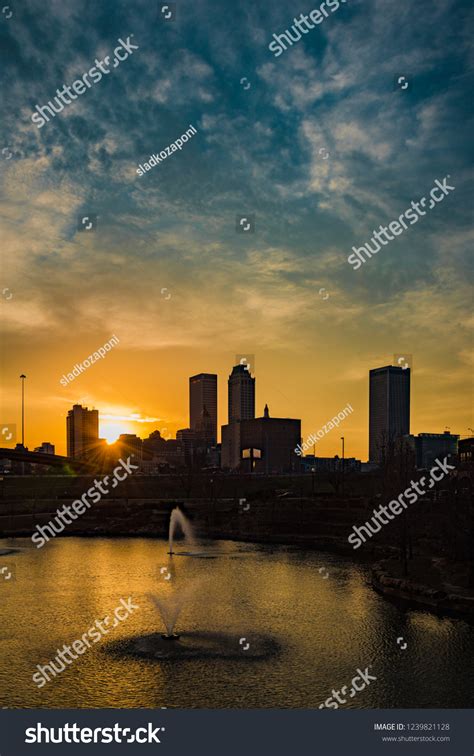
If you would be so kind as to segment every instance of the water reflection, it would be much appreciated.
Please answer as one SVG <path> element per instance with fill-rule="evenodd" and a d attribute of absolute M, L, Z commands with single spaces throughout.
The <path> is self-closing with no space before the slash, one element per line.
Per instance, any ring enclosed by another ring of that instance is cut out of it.
<path fill-rule="evenodd" d="M 340 557 L 286 548 L 222 542 L 200 543 L 200 550 L 217 558 L 211 560 L 173 556 L 172 579 L 165 580 L 159 569 L 169 566 L 168 542 L 149 539 L 102 539 L 58 538 L 39 551 L 28 540 L 0 541 L 0 549 L 14 546 L 21 551 L 1 558 L 16 566 L 16 582 L 0 588 L 0 705 L 35 707 L 315 707 L 370 663 L 377 680 L 345 705 L 356 708 L 423 707 L 473 707 L 474 628 L 461 620 L 440 618 L 418 611 L 404 611 L 371 590 L 365 569 Z M 113 645 L 164 631 L 158 612 L 147 594 L 163 599 L 194 581 L 200 590 L 183 606 L 175 627 L 177 633 L 224 634 L 238 645 L 239 638 L 275 638 L 279 653 L 244 661 L 242 647 L 220 658 L 191 658 L 177 665 L 173 660 L 151 660 L 128 654 L 109 653 Z M 46 664 L 65 645 L 80 637 L 94 621 L 114 610 L 121 598 L 131 597 L 141 608 L 39 691 L 31 680 L 37 664 Z M 407 644 L 405 651 L 397 641 L 401 636 Z"/>

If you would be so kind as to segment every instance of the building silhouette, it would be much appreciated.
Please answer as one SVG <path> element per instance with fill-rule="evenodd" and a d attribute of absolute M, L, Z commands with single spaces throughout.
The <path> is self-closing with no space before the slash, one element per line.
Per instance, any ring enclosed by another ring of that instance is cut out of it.
<path fill-rule="evenodd" d="M 66 420 L 67 430 L 67 453 L 69 457 L 76 458 L 86 457 L 91 451 L 96 450 L 99 445 L 99 414 L 97 409 L 90 410 L 86 407 L 84 408 L 79 404 L 75 404 L 69 412 Z"/>
<path fill-rule="evenodd" d="M 295 451 L 301 440 L 301 420 L 287 418 L 271 418 L 267 404 L 265 405 L 263 417 L 255 418 L 255 378 L 251 376 L 248 366 L 240 364 L 234 367 L 228 381 L 228 424 L 222 427 L 221 458 L 221 466 L 226 469 L 269 474 L 295 471 L 300 469 L 300 463 Z"/>
<path fill-rule="evenodd" d="M 295 450 L 301 439 L 301 421 L 296 418 L 271 418 L 266 404 L 263 417 L 237 421 L 222 427 L 222 468 L 267 474 L 287 473 L 300 470 L 300 461 Z"/>
<path fill-rule="evenodd" d="M 131 455 L 135 457 L 134 463 L 141 462 L 142 458 L 143 442 L 136 434 L 130 434 L 126 433 L 124 434 L 120 434 L 114 445 L 116 451 L 119 457 L 124 458 Z"/>
<path fill-rule="evenodd" d="M 183 450 L 179 441 L 171 439 L 167 440 L 162 437 L 159 430 L 154 430 L 147 439 L 143 440 L 141 467 L 142 471 L 151 474 L 156 474 L 164 470 L 171 471 L 183 467 L 185 463 Z"/>
<path fill-rule="evenodd" d="M 43 441 L 41 445 L 41 446 L 35 448 L 34 451 L 46 454 L 54 455 L 55 453 L 55 446 L 49 442 Z"/>
<path fill-rule="evenodd" d="M 255 417 L 255 378 L 251 376 L 250 371 L 247 366 L 241 364 L 234 366 L 228 381 L 228 424 L 238 421 L 252 419 Z"/>
<path fill-rule="evenodd" d="M 437 458 L 449 457 L 453 458 L 457 456 L 458 450 L 459 435 L 451 434 L 448 430 L 443 433 L 421 433 L 416 436 L 410 435 L 408 440 L 416 456 L 416 467 L 422 469 L 430 469 L 435 463 Z"/>
<path fill-rule="evenodd" d="M 205 432 L 211 446 L 217 444 L 217 374 L 212 374 L 202 373 L 189 378 L 190 426 L 190 430 L 201 432 L 205 423 Z"/>
<path fill-rule="evenodd" d="M 188 428 L 178 430 L 176 436 L 186 467 L 204 467 L 209 462 L 209 458 L 217 444 L 217 374 L 201 373 L 189 378 L 190 423 Z"/>
<path fill-rule="evenodd" d="M 196 432 L 198 437 L 206 448 L 210 448 L 216 444 L 216 430 L 212 419 L 206 407 L 204 405 L 199 422 L 196 428 Z"/>
<path fill-rule="evenodd" d="M 303 472 L 332 473 L 361 473 L 361 460 L 352 457 L 345 457 L 344 460 L 336 454 L 334 457 L 319 457 L 312 455 L 305 455 L 301 460 L 301 469 Z"/>
<path fill-rule="evenodd" d="M 409 434 L 410 430 L 410 368 L 391 366 L 381 367 L 369 371 L 369 461 L 380 464 L 389 452 L 390 447 L 396 439 Z"/>
<path fill-rule="evenodd" d="M 472 435 L 471 437 L 460 439 L 458 444 L 458 448 L 459 460 L 461 464 L 471 464 L 474 460 L 474 438 Z"/>
<path fill-rule="evenodd" d="M 176 439 L 182 450 L 184 462 L 187 467 L 194 467 L 196 462 L 197 455 L 198 441 L 199 436 L 197 432 L 187 428 L 178 430 L 176 434 Z"/>

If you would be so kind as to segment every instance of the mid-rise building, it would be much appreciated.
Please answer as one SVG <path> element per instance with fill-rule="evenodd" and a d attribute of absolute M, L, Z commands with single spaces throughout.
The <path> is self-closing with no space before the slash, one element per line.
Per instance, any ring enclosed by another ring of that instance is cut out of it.
<path fill-rule="evenodd" d="M 267 474 L 292 472 L 300 470 L 300 461 L 294 450 L 301 441 L 301 423 L 300 419 L 282 418 L 271 418 L 266 405 L 262 418 L 244 419 L 232 422 L 222 427 L 221 463 L 223 468 L 245 472 L 263 473 Z"/>
<path fill-rule="evenodd" d="M 143 472 L 150 474 L 157 474 L 161 472 L 176 470 L 183 467 L 185 463 L 183 449 L 179 440 L 166 440 L 161 437 L 160 431 L 156 430 L 150 434 L 148 438 L 143 441 L 142 450 L 142 457 L 141 468 Z"/>
<path fill-rule="evenodd" d="M 300 459 L 303 472 L 331 473 L 335 472 L 342 473 L 356 472 L 357 473 L 361 472 L 361 461 L 355 458 L 347 457 L 343 459 L 337 455 L 333 457 L 325 458 L 312 455 L 307 455 Z"/>
<path fill-rule="evenodd" d="M 55 455 L 55 446 L 49 442 L 42 442 L 41 446 L 35 448 L 34 451 L 37 452 L 46 454 Z"/>
<path fill-rule="evenodd" d="M 370 461 L 380 464 L 389 452 L 391 446 L 396 439 L 409 434 L 410 430 L 410 368 L 390 366 L 370 370 L 369 377 L 369 457 Z"/>
<path fill-rule="evenodd" d="M 473 436 L 462 439 L 460 439 L 458 445 L 459 462 L 462 464 L 472 464 L 474 460 L 474 438 Z"/>
<path fill-rule="evenodd" d="M 435 463 L 437 458 L 449 457 L 453 458 L 457 457 L 459 436 L 452 434 L 448 431 L 439 434 L 433 433 L 421 433 L 416 436 L 410 435 L 408 438 L 415 453 L 416 463 L 417 468 L 422 469 L 430 469 Z"/>
<path fill-rule="evenodd" d="M 176 439 L 182 448 L 184 461 L 187 467 L 193 467 L 195 463 L 196 459 L 197 433 L 189 428 L 177 430 Z"/>
<path fill-rule="evenodd" d="M 135 457 L 135 460 L 132 460 L 132 463 L 137 461 L 140 462 L 142 458 L 142 453 L 143 441 L 135 434 L 121 434 L 115 443 L 115 447 L 120 458 L 131 456 Z"/>
<path fill-rule="evenodd" d="M 94 409 L 90 410 L 86 407 L 83 408 L 81 404 L 75 404 L 69 412 L 66 420 L 67 426 L 67 453 L 69 457 L 76 458 L 84 457 L 97 449 L 99 445 L 99 411 Z"/>
<path fill-rule="evenodd" d="M 142 448 L 143 458 L 150 458 L 154 456 L 159 456 L 164 450 L 166 446 L 166 439 L 163 438 L 159 430 L 154 430 L 156 431 L 151 432 L 147 439 L 144 439 Z"/>

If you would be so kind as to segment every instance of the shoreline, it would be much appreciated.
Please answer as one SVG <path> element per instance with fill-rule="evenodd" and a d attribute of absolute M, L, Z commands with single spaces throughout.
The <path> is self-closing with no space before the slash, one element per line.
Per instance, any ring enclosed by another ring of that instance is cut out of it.
<path fill-rule="evenodd" d="M 396 577 L 388 572 L 381 562 L 373 566 L 371 572 L 371 584 L 375 591 L 389 599 L 401 601 L 421 609 L 425 609 L 436 614 L 456 617 L 474 622 L 474 593 L 459 593 L 452 590 L 448 591 L 440 587 L 435 587 L 413 580 L 408 577 L 404 578 Z"/>

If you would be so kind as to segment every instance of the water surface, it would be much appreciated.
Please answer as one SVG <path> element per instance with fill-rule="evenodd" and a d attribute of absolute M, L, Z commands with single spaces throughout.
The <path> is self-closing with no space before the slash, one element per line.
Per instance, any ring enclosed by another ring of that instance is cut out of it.
<path fill-rule="evenodd" d="M 367 569 L 338 556 L 292 548 L 224 542 L 199 542 L 199 553 L 217 558 L 168 557 L 168 542 L 154 539 L 57 538 L 38 551 L 28 539 L 1 540 L 0 549 L 13 546 L 21 551 L 1 557 L 1 565 L 15 565 L 15 581 L 0 583 L 0 706 L 16 707 L 198 707 L 283 707 L 316 708 L 336 690 L 348 684 L 358 669 L 368 668 L 378 678 L 344 705 L 353 708 L 426 707 L 472 707 L 474 703 L 474 628 L 462 620 L 437 617 L 421 611 L 401 609 L 374 592 L 369 585 Z M 181 661 L 146 659 L 112 652 L 118 643 L 164 630 L 157 609 L 147 594 L 165 598 L 175 590 L 186 592 L 186 603 L 175 627 L 179 633 L 223 633 L 235 639 L 236 655 L 231 658 L 194 658 Z M 140 608 L 40 690 L 31 679 L 37 664 L 46 664 L 62 646 L 80 638 L 96 620 L 112 614 L 121 599 L 131 597 Z M 246 658 L 244 648 L 255 636 L 272 638 L 280 650 L 266 658 Z M 189 551 L 183 542 L 176 543 L 176 551 Z M 396 641 L 401 636 L 408 645 L 404 651 Z"/>

